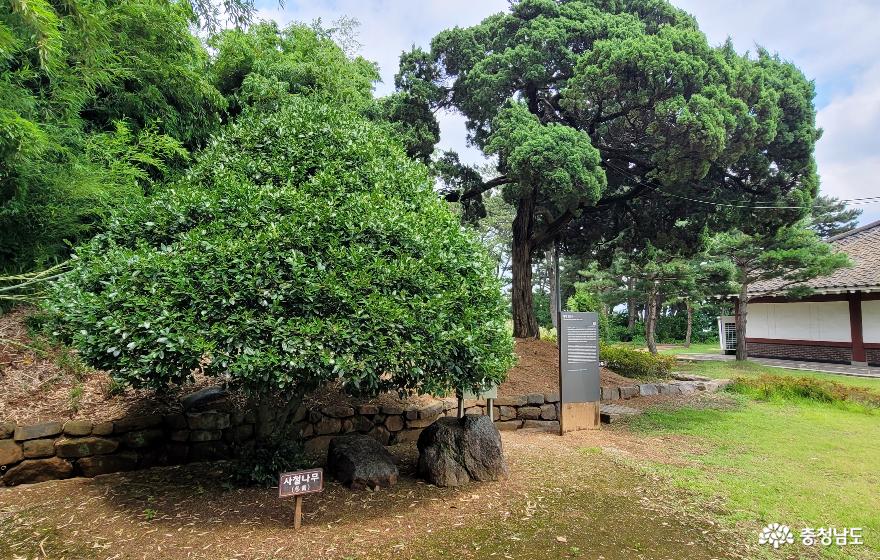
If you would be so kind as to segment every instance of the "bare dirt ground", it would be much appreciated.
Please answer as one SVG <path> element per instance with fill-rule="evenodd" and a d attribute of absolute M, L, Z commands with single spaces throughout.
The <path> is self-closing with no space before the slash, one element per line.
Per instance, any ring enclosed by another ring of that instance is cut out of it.
<path fill-rule="evenodd" d="M 541 393 L 559 391 L 558 347 L 554 343 L 546 340 L 524 339 L 516 339 L 515 348 L 518 358 L 518 364 L 509 370 L 507 380 L 499 386 L 499 395 L 506 396 L 513 396 L 531 393 Z M 619 375 L 603 367 L 600 372 L 600 385 L 605 386 L 620 386 L 633 385 L 636 381 Z"/>
<path fill-rule="evenodd" d="M 25 306 L 0 315 L 0 420 L 24 423 L 72 418 L 90 418 L 113 419 L 131 414 L 163 412 L 177 407 L 179 396 L 197 389 L 205 383 L 188 385 L 162 394 L 149 390 L 113 387 L 108 373 L 83 366 L 74 354 L 67 350 L 50 344 L 42 338 L 33 339 L 28 333 L 24 320 L 33 310 Z"/>
<path fill-rule="evenodd" d="M 693 446 L 682 437 L 639 437 L 622 428 L 559 436 L 541 433 L 515 432 L 502 434 L 511 473 L 508 481 L 476 483 L 457 489 L 440 489 L 414 479 L 415 449 L 411 446 L 391 447 L 401 465 L 402 479 L 393 489 L 354 492 L 331 482 L 323 493 L 305 498 L 303 530 L 292 530 L 292 502 L 279 500 L 272 489 L 235 489 L 228 485 L 223 464 L 204 464 L 0 489 L 0 558 L 135 559 L 177 559 L 484 558 L 712 559 L 749 557 L 735 531 L 715 525 L 712 514 L 681 491 L 629 464 L 643 460 L 680 463 Z"/>

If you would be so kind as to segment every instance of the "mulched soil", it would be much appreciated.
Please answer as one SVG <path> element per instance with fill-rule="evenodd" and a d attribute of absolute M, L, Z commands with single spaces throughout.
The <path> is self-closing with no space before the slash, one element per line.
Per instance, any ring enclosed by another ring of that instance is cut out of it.
<path fill-rule="evenodd" d="M 514 396 L 532 393 L 559 392 L 559 361 L 558 348 L 554 342 L 532 339 L 515 339 L 515 350 L 519 359 L 517 365 L 509 371 L 507 380 L 499 386 L 499 396 Z M 601 367 L 600 374 L 600 385 L 609 387 L 630 386 L 638 382 L 631 379 L 618 375 L 612 371 Z"/>
<path fill-rule="evenodd" d="M 108 373 L 83 366 L 71 351 L 53 345 L 41 338 L 34 339 L 28 333 L 24 318 L 33 310 L 26 308 L 17 308 L 0 316 L 0 421 L 15 421 L 22 424 L 50 420 L 61 420 L 71 418 L 88 418 L 115 419 L 130 415 L 158 413 L 179 409 L 179 397 L 207 385 L 209 380 L 204 379 L 163 393 L 127 388 L 111 393 L 111 380 Z M 79 398 L 71 398 L 74 392 L 80 392 Z"/>
<path fill-rule="evenodd" d="M 685 437 L 636 435 L 625 429 L 610 428 L 595 432 L 583 432 L 561 436 L 525 431 L 502 434 L 510 475 L 508 480 L 472 484 L 458 488 L 438 488 L 419 481 L 414 475 L 417 452 L 411 444 L 390 447 L 401 468 L 400 482 L 392 489 L 353 492 L 331 481 L 323 493 L 305 497 L 303 526 L 298 533 L 292 529 L 292 500 L 278 500 L 276 490 L 230 488 L 225 464 L 204 464 L 0 489 L 0 558 L 153 559 L 299 559 L 515 558 L 694 559 L 752 557 L 744 546 L 753 527 L 721 528 L 712 519 L 720 510 L 667 483 L 649 470 L 632 466 L 634 460 L 686 465 L 696 446 Z"/>

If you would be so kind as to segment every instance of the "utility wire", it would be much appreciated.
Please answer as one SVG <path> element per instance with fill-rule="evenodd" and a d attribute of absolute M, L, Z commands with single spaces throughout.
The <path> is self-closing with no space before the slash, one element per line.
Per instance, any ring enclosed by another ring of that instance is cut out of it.
<path fill-rule="evenodd" d="M 605 162 L 606 165 L 617 172 L 624 174 L 635 180 L 637 184 L 654 190 L 664 195 L 696 203 L 721 207 L 768 210 L 773 209 L 812 209 L 812 206 L 791 206 L 743 204 L 718 202 L 694 198 L 667 192 L 658 185 L 654 185 L 643 182 L 639 177 L 632 173 L 609 163 Z M 880 203 L 880 196 L 867 197 L 848 199 L 840 199 L 838 200 L 848 206 L 854 206 L 874 204 Z"/>

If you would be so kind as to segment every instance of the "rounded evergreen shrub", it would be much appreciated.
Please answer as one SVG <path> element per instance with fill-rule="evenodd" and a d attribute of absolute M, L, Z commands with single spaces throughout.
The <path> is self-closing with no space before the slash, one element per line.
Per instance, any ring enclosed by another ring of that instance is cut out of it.
<path fill-rule="evenodd" d="M 602 345 L 600 349 L 600 357 L 608 369 L 622 376 L 639 379 L 661 379 L 669 376 L 676 362 L 675 357 L 661 354 L 655 354 L 642 350 L 620 345 Z"/>
<path fill-rule="evenodd" d="M 151 200 L 117 213 L 106 231 L 76 250 L 74 269 L 55 285 L 47 304 L 56 333 L 78 349 L 84 360 L 135 386 L 161 387 L 186 381 L 196 370 L 251 391 L 302 392 L 330 380 L 341 380 L 348 391 L 367 394 L 390 390 L 439 394 L 500 381 L 513 362 L 512 339 L 507 331 L 505 306 L 489 255 L 434 193 L 426 167 L 407 158 L 401 146 L 378 127 L 351 113 L 295 98 L 274 114 L 246 113 L 209 144 L 187 176 L 167 186 Z"/>

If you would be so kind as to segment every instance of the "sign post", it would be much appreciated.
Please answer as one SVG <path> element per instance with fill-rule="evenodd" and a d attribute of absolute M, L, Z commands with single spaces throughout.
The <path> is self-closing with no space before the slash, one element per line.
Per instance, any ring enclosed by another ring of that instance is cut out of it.
<path fill-rule="evenodd" d="M 459 401 L 459 417 L 464 417 L 463 399 L 472 400 L 486 399 L 487 414 L 494 423 L 494 401 L 497 397 L 498 389 L 496 384 L 478 393 L 474 393 L 468 390 L 464 390 Z"/>
<path fill-rule="evenodd" d="M 593 312 L 560 312 L 559 317 L 560 389 L 560 434 L 572 431 L 588 429 L 598 429 L 600 425 L 599 334 L 598 314 Z"/>
<path fill-rule="evenodd" d="M 295 497 L 294 529 L 297 530 L 301 527 L 302 513 L 302 503 L 304 494 L 323 492 L 323 469 L 320 468 L 279 474 L 279 498 L 291 497 Z"/>

